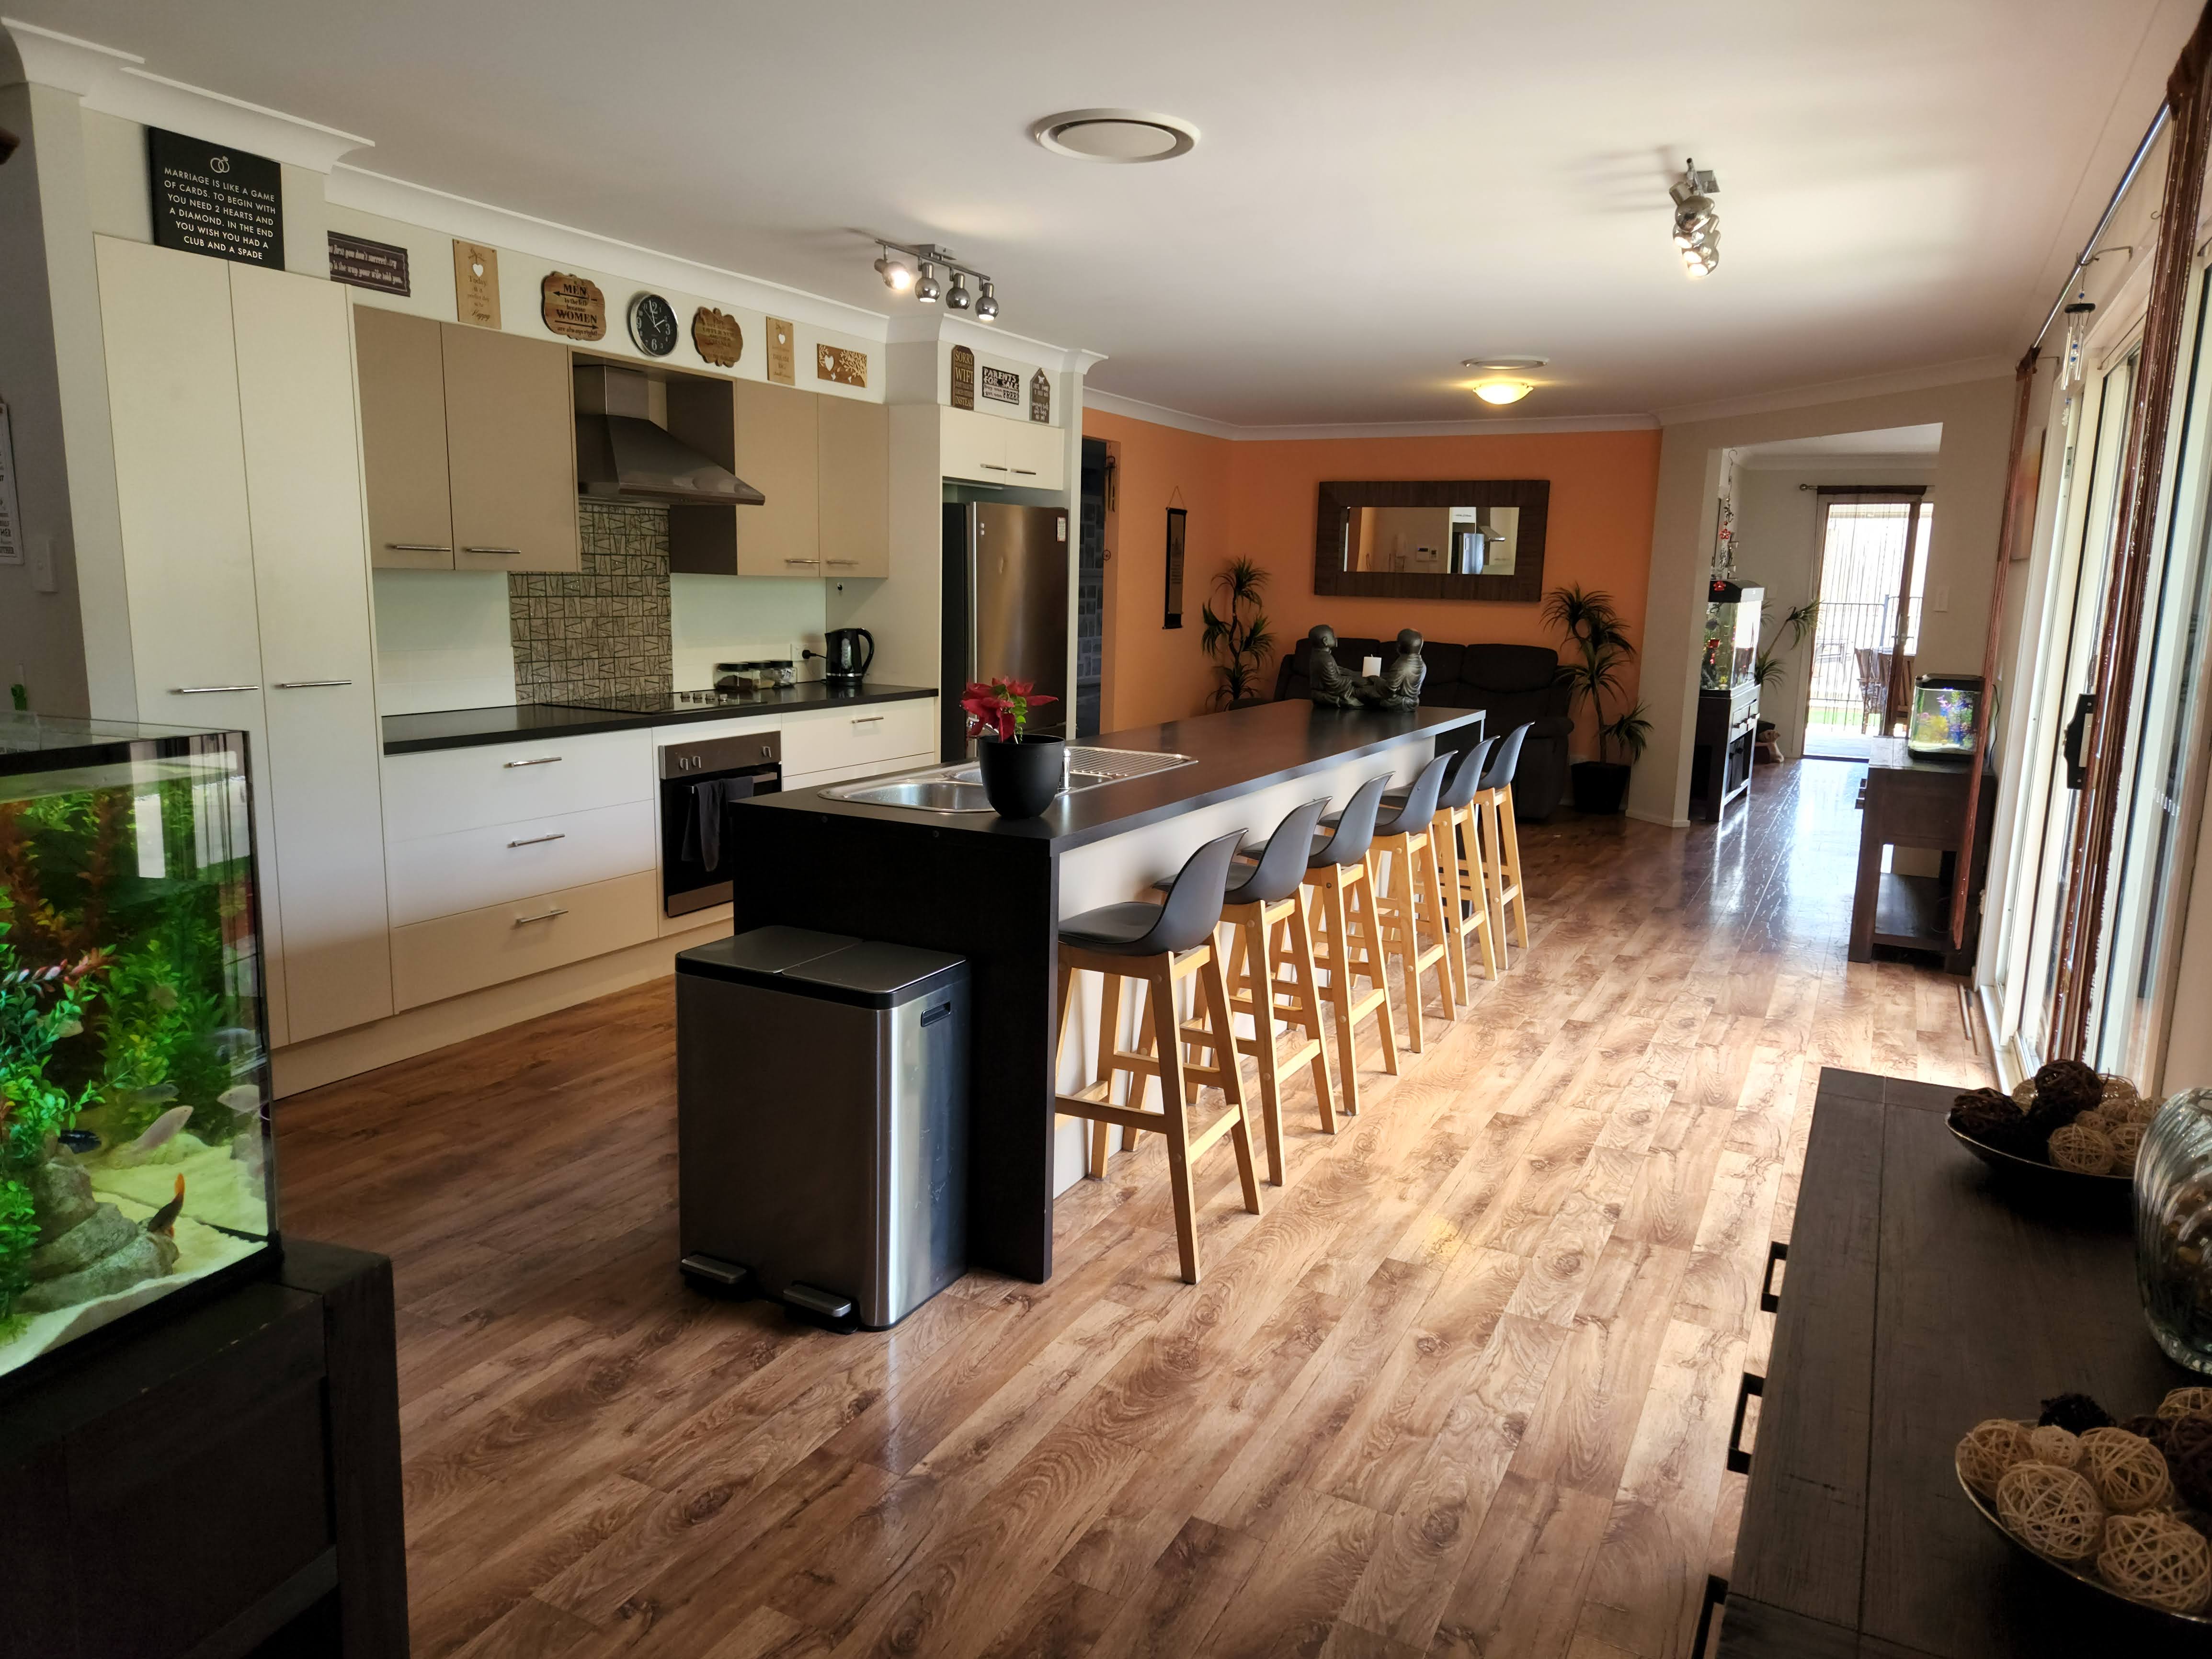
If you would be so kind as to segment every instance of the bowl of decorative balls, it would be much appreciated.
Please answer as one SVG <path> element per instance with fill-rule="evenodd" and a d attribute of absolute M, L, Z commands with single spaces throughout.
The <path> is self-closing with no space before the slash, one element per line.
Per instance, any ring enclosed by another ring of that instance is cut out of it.
<path fill-rule="evenodd" d="M 2156 1411 L 2118 1423 L 2093 1399 L 2075 1393 L 2045 1401 L 2035 1422 L 1993 1418 L 1973 1427 L 1958 1444 L 1954 1458 L 1960 1483 L 1983 1516 L 2021 1548 L 2061 1572 L 2105 1592 L 2189 1623 L 2212 1627 L 2212 1388 L 2182 1388 L 2167 1395 Z"/>
<path fill-rule="evenodd" d="M 2132 1182 L 2136 1154 L 2160 1103 L 2142 1098 L 2133 1084 L 2124 1078 L 2103 1076 L 2079 1061 L 2058 1060 L 2046 1065 L 2008 1095 L 1992 1088 L 1978 1089 L 1958 1096 L 1947 1117 L 1949 1129 L 1963 1146 L 1991 1167 L 2032 1179 L 2125 1193 Z"/>

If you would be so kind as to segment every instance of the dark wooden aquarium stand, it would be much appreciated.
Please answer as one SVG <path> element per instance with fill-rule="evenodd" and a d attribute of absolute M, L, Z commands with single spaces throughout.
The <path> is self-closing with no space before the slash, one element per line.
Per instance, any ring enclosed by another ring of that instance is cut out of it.
<path fill-rule="evenodd" d="M 1950 936 L 1951 898 L 1959 857 L 1966 855 L 1965 820 L 1972 759 L 1923 759 L 1907 755 L 1902 760 L 1870 760 L 1861 797 L 1862 836 L 1848 952 L 1850 961 L 1871 961 L 1875 945 L 1941 953 L 1949 973 L 1968 972 L 1978 945 L 1979 896 L 1985 880 L 1997 789 L 1995 773 L 1986 774 L 1978 796 L 1966 935 L 1955 951 Z M 1935 875 L 1906 874 L 1881 868 L 1885 848 L 1929 849 L 1942 855 Z"/>
<path fill-rule="evenodd" d="M 1966 1431 L 1990 1416 L 2033 1416 L 2042 1398 L 2078 1389 L 2122 1417 L 2153 1408 L 2169 1389 L 2200 1381 L 2163 1357 L 2145 1325 L 2138 1298 L 2126 1197 L 2087 1213 L 2014 1190 L 1956 1143 L 1944 1124 L 1954 1089 L 1831 1069 L 1821 1072 L 1792 1237 L 1769 1261 L 1783 1263 L 1778 1293 L 1761 1298 L 1778 1316 L 1767 1376 L 1744 1378 L 1729 1462 L 1749 1475 L 1731 1578 L 1715 1584 L 1721 1659 L 2077 1659 L 2093 1654 L 2152 1659 L 2208 1651 L 2204 1633 L 2077 1583 L 2027 1556 L 1981 1518 L 1955 1480 L 1952 1449 Z M 1754 1444 L 1740 1449 L 1749 1400 L 1759 1401 Z"/>
<path fill-rule="evenodd" d="M 22 1659 L 404 1659 L 408 1641 L 393 1299 L 388 1259 L 330 1245 L 292 1239 L 267 1271 L 180 1310 L 64 1352 L 0 1397 L 0 1556 L 7 1577 L 0 1656 Z"/>
<path fill-rule="evenodd" d="M 1688 813 L 1692 819 L 1717 822 L 1729 805 L 1748 792 L 1753 770 L 1759 707 L 1759 687 L 1748 682 L 1731 690 L 1700 691 L 1694 731 Z"/>

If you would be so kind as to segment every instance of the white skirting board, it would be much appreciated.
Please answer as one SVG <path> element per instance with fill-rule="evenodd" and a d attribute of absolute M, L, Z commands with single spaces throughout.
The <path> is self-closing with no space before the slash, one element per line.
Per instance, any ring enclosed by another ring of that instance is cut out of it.
<path fill-rule="evenodd" d="M 672 974 L 678 952 L 728 933 L 726 914 L 720 922 L 645 942 L 542 973 L 410 1010 L 397 1016 L 277 1049 L 272 1058 L 274 1092 L 280 1099 Z"/>

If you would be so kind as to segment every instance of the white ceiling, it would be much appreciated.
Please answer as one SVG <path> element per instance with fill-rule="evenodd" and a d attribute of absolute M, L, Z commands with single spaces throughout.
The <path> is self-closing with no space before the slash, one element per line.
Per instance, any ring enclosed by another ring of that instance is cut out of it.
<path fill-rule="evenodd" d="M 2148 119 L 2195 12 L 2194 0 L 1863 0 L 1850 6 L 1741 0 L 1341 4 L 1327 0 L 939 4 L 923 0 L 630 0 L 618 5 L 570 0 L 5 0 L 12 16 L 144 56 L 148 70 L 373 137 L 355 162 L 398 178 L 888 311 L 862 231 L 942 241 L 998 278 L 1009 330 L 1107 354 L 1098 388 L 1239 425 L 1475 419 L 1462 358 L 1528 353 L 1552 359 L 1511 419 L 1639 413 L 1966 360 L 2014 358 L 2024 347 Z M 1192 120 L 1204 135 L 1193 155 L 1154 167 L 1092 165 L 1049 155 L 1026 137 L 1034 118 L 1064 108 L 1114 103 Z M 1670 246 L 1667 184 L 1688 154 L 1719 173 L 1723 263 L 1708 282 L 1687 282 Z"/>
<path fill-rule="evenodd" d="M 1932 458 L 1940 452 L 1942 426 L 1938 422 L 1771 441 L 1738 448 L 1739 465 L 1758 468 L 1869 456 Z"/>

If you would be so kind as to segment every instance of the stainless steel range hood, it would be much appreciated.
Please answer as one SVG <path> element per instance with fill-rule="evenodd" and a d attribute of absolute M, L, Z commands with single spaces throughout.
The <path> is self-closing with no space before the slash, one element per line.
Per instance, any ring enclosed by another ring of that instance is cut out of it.
<path fill-rule="evenodd" d="M 650 418 L 650 382 L 643 373 L 603 364 L 578 362 L 574 370 L 579 492 L 588 498 L 682 504 L 765 505 L 765 495 L 726 469 L 678 441 Z"/>

